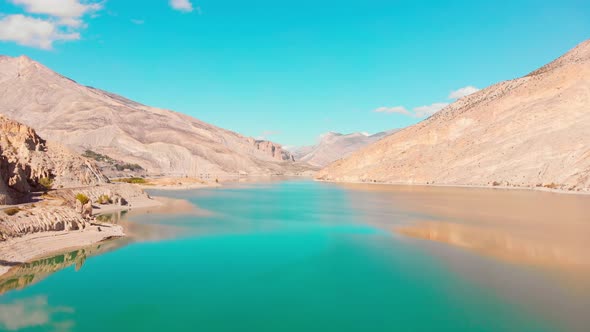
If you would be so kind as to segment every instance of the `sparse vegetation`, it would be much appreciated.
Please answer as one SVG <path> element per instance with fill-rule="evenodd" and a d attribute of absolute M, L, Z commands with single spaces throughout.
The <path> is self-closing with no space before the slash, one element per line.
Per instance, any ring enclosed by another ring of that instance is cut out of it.
<path fill-rule="evenodd" d="M 112 181 L 119 182 L 129 183 L 136 184 L 145 184 L 148 182 L 143 178 L 137 177 L 133 177 L 131 178 L 123 178 L 114 180 Z"/>
<path fill-rule="evenodd" d="M 544 187 L 551 189 L 558 189 L 559 187 L 560 186 L 554 183 L 552 183 L 544 185 Z"/>
<path fill-rule="evenodd" d="M 95 161 L 104 162 L 111 164 L 115 164 L 116 162 L 117 161 L 108 156 L 95 152 L 91 150 L 86 150 L 83 156 L 87 158 L 95 160 Z"/>
<path fill-rule="evenodd" d="M 502 184 L 499 182 L 495 181 L 491 184 L 494 186 L 499 186 Z"/>
<path fill-rule="evenodd" d="M 106 155 L 101 154 L 90 150 L 86 150 L 83 156 L 87 158 L 92 159 L 99 162 L 103 162 L 107 163 L 111 165 L 118 171 L 130 170 L 133 171 L 141 171 L 144 169 L 140 165 L 136 164 L 126 163 L 122 163 Z"/>
<path fill-rule="evenodd" d="M 127 163 L 125 164 L 116 164 L 114 165 L 117 170 L 120 171 L 127 170 L 136 171 L 140 171 L 144 169 L 139 165 L 137 164 L 131 164 Z"/>
<path fill-rule="evenodd" d="M 19 208 L 13 207 L 15 208 L 9 208 L 4 210 L 4 213 L 9 216 L 13 216 L 20 212 L 22 210 Z"/>
<path fill-rule="evenodd" d="M 53 180 L 47 177 L 44 177 L 39 179 L 38 183 L 47 190 L 53 189 L 52 188 L 53 184 Z"/>
<path fill-rule="evenodd" d="M 111 204 L 112 203 L 112 199 L 107 195 L 106 194 L 99 196 L 99 197 L 96 202 L 97 203 L 103 205 L 107 204 Z"/>
<path fill-rule="evenodd" d="M 87 204 L 90 200 L 87 196 L 81 193 L 80 193 L 76 195 L 76 200 L 80 201 L 82 204 L 83 205 Z"/>

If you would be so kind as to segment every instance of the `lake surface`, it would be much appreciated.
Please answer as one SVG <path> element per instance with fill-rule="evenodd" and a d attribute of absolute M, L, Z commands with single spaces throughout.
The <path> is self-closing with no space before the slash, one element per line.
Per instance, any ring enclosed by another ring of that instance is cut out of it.
<path fill-rule="evenodd" d="M 11 277 L 0 280 L 0 330 L 39 331 L 437 331 L 590 331 L 590 305 L 590 197 L 521 191 L 331 184 L 300 180 L 239 184 L 221 188 L 181 192 L 156 192 L 152 194 L 188 200 L 199 208 L 188 213 L 180 204 L 168 211 L 153 210 L 145 214 L 130 213 L 118 221 L 126 225 L 135 238 L 118 240 L 26 264 L 12 271 Z"/>

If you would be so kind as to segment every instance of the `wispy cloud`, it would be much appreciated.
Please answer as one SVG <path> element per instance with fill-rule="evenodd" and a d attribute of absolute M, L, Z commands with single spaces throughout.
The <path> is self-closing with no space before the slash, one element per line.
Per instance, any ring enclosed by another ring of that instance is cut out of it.
<path fill-rule="evenodd" d="M 417 118 L 422 118 L 430 116 L 438 112 L 451 104 L 447 102 L 436 102 L 429 105 L 427 105 L 416 107 L 410 110 L 404 106 L 384 107 L 380 107 L 374 110 L 374 112 L 381 113 L 394 113 L 401 114 Z M 473 86 L 465 86 L 467 87 L 460 88 L 451 92 L 448 98 L 455 100 L 467 96 L 480 90 Z"/>
<path fill-rule="evenodd" d="M 448 97 L 450 99 L 459 99 L 474 93 L 480 91 L 480 89 L 473 86 L 468 86 L 461 88 L 451 92 Z"/>
<path fill-rule="evenodd" d="M 94 2 L 87 2 L 83 3 L 78 0 L 9 0 L 16 5 L 22 5 L 28 13 L 43 14 L 61 18 L 78 18 L 91 12 L 95 12 L 103 8 L 102 3 Z"/>
<path fill-rule="evenodd" d="M 80 39 L 80 30 L 86 27 L 84 17 L 95 13 L 103 8 L 102 2 L 94 2 L 75 0 L 8 0 L 16 5 L 22 6 L 24 11 L 28 14 L 33 14 L 34 16 L 25 15 L 25 13 L 0 16 L 0 41 L 14 42 L 20 45 L 34 47 L 42 49 L 52 49 L 54 41 L 71 41 Z"/>
<path fill-rule="evenodd" d="M 434 114 L 443 109 L 449 105 L 449 103 L 439 102 L 438 103 L 434 103 L 430 105 L 428 105 L 417 107 L 413 109 L 414 115 L 416 117 L 421 118 L 430 116 Z"/>
<path fill-rule="evenodd" d="M 260 135 L 255 138 L 258 140 L 267 140 L 270 136 L 274 136 L 279 135 L 283 132 L 280 131 L 270 130 L 265 130 Z"/>
<path fill-rule="evenodd" d="M 448 103 L 434 103 L 430 105 L 416 107 L 411 110 L 409 110 L 403 106 L 385 107 L 380 107 L 374 110 L 374 112 L 381 113 L 389 113 L 387 114 L 395 113 L 417 118 L 421 118 L 424 117 L 429 116 L 437 112 L 443 108 L 449 105 Z"/>
<path fill-rule="evenodd" d="M 408 115 L 412 114 L 403 106 L 394 106 L 392 107 L 380 107 L 374 110 L 374 112 L 381 113 L 395 113 Z"/>
<path fill-rule="evenodd" d="M 191 12 L 194 10 L 193 5 L 190 0 L 170 0 L 169 3 L 172 8 L 179 11 L 186 12 Z M 200 9 L 198 6 L 198 11 L 200 14 Z"/>
<path fill-rule="evenodd" d="M 131 22 L 134 24 L 138 25 L 142 25 L 146 22 L 144 20 L 136 19 L 131 19 Z"/>

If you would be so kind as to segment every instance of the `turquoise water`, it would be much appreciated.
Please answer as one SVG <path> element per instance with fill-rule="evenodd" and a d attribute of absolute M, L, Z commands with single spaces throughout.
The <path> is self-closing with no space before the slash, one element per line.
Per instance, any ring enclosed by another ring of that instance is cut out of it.
<path fill-rule="evenodd" d="M 114 248 L 98 248 L 57 260 L 76 262 L 21 289 L 10 290 L 0 296 L 0 329 L 28 331 L 496 331 L 557 331 L 575 329 L 586 322 L 555 319 L 521 298 L 512 298 L 493 288 L 485 286 L 470 274 L 462 273 L 433 253 L 446 251 L 470 266 L 500 274 L 498 278 L 509 276 L 550 289 L 554 283 L 538 279 L 538 271 L 484 257 L 447 245 L 406 238 L 373 221 L 377 212 L 385 222 L 402 223 L 413 214 L 403 213 L 392 203 L 378 212 L 369 201 L 359 205 L 360 197 L 372 201 L 389 193 L 364 193 L 340 186 L 306 181 L 283 181 L 177 193 L 158 193 L 189 200 L 211 213 L 203 216 L 157 215 L 134 216 L 133 221 L 155 232 L 161 231 L 165 236 L 129 243 L 111 244 Z"/>

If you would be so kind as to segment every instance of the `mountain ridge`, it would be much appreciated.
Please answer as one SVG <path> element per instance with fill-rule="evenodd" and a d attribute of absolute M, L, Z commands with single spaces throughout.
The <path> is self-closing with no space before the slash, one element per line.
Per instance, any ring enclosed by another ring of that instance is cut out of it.
<path fill-rule="evenodd" d="M 151 175 L 202 176 L 206 174 L 217 176 L 239 174 L 262 175 L 295 173 L 308 169 L 305 165 L 294 163 L 293 157 L 278 144 L 267 141 L 259 141 L 222 128 L 217 127 L 181 113 L 147 106 L 124 97 L 93 87 L 84 86 L 60 74 L 25 56 L 15 58 L 3 56 L 0 60 L 0 112 L 35 129 L 43 136 L 66 145 L 80 153 L 88 149 L 128 163 L 139 164 Z"/>
<path fill-rule="evenodd" d="M 355 151 L 376 141 L 396 131 L 391 129 L 390 131 L 382 132 L 371 135 L 361 132 L 356 132 L 348 134 L 344 134 L 336 132 L 328 132 L 320 136 L 318 143 L 314 145 L 301 147 L 291 151 L 297 159 L 314 166 L 323 167 L 334 161 L 347 156 Z"/>
<path fill-rule="evenodd" d="M 316 175 L 318 179 L 331 181 L 391 183 L 526 187 L 542 187 L 580 191 L 590 191 L 590 138 L 587 134 L 590 120 L 590 39 L 580 44 L 559 58 L 523 77 L 498 83 L 459 100 L 414 126 L 408 127 L 378 142 L 361 149 L 347 158 L 335 162 L 322 170 Z"/>

